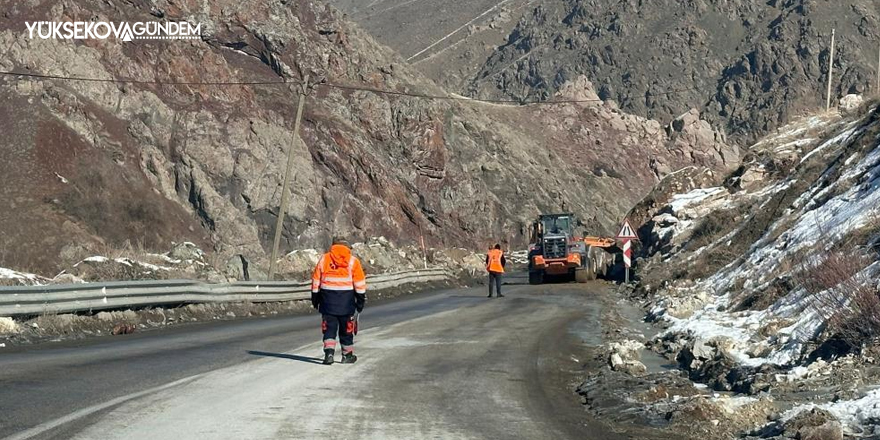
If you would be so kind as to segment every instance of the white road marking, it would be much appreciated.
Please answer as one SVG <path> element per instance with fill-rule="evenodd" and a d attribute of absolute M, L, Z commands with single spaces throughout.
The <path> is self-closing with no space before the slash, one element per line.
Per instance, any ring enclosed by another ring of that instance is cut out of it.
<path fill-rule="evenodd" d="M 159 392 L 185 384 L 195 380 L 203 376 L 205 374 L 198 374 L 157 387 L 113 399 L 106 402 L 79 410 L 54 420 L 41 424 L 37 426 L 5 438 L 4 440 L 24 440 L 32 438 L 65 424 L 88 416 L 95 413 L 106 409 L 150 394 Z"/>
<path fill-rule="evenodd" d="M 311 438 L 321 438 L 336 420 L 335 414 L 341 412 L 358 415 L 358 426 L 350 427 L 357 431 L 365 428 L 369 438 L 405 438 L 409 439 L 468 438 L 448 431 L 450 424 L 437 420 L 428 424 L 421 418 L 402 417 L 391 421 L 374 420 L 364 414 L 369 404 L 364 399 L 370 390 L 369 386 L 383 358 L 400 350 L 422 346 L 475 346 L 474 341 L 464 340 L 442 341 L 430 334 L 417 335 L 408 330 L 409 338 L 400 338 L 397 329 L 407 325 L 418 330 L 420 321 L 435 320 L 461 312 L 449 310 L 365 331 L 356 344 L 356 351 L 363 354 L 363 359 L 353 366 L 330 367 L 265 358 L 192 376 L 85 408 L 10 436 L 4 440 L 24 440 L 36 437 L 64 425 L 107 410 L 97 423 L 74 435 L 76 439 L 152 438 L 290 438 L 292 433 Z M 295 355 L 311 350 L 320 352 L 320 340 L 286 352 Z M 523 288 L 518 286 L 504 290 L 508 294 Z M 416 434 L 411 428 L 422 430 Z"/>
<path fill-rule="evenodd" d="M 35 437 L 65 424 L 78 420 L 109 408 L 118 405 L 146 396 L 187 384 L 203 377 L 209 373 L 203 373 L 191 376 L 163 385 L 149 389 L 116 398 L 103 403 L 88 407 L 74 412 L 54 420 L 41 424 L 29 429 L 7 437 L 1 440 L 26 440 Z M 293 350 L 293 352 L 300 352 L 315 345 L 311 343 Z"/>
<path fill-rule="evenodd" d="M 430 334 L 413 336 L 406 341 L 393 340 L 399 326 L 419 326 L 413 322 L 454 314 L 452 310 L 363 332 L 363 337 L 356 342 L 356 351 L 362 358 L 354 365 L 334 365 L 330 367 L 270 357 L 213 371 L 185 385 L 130 401 L 111 410 L 98 421 L 72 437 L 76 440 L 148 440 L 174 438 L 178 440 L 215 439 L 319 439 L 327 436 L 345 438 L 426 440 L 440 438 L 470 439 L 449 431 L 452 424 L 438 418 L 426 421 L 423 417 L 396 412 L 393 418 L 379 418 L 374 414 L 388 402 L 371 402 L 367 396 L 375 391 L 371 385 L 379 376 L 387 357 L 406 349 L 418 349 L 419 345 L 437 342 Z M 320 351 L 320 340 L 292 352 Z M 375 348 L 385 340 L 392 340 L 392 345 L 402 345 L 395 349 Z"/>

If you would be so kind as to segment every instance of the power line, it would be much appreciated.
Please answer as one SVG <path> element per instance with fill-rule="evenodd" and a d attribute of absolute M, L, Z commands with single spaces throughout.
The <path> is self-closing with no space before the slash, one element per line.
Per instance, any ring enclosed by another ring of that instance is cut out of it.
<path fill-rule="evenodd" d="M 473 102 L 479 102 L 497 104 L 532 105 L 564 103 L 587 102 L 602 102 L 602 100 L 579 100 L 557 101 L 532 101 L 530 102 L 517 100 L 470 98 L 461 96 L 449 95 L 435 95 L 396 91 L 359 86 L 352 86 L 340 84 L 326 83 L 315 84 L 316 87 L 326 87 L 352 91 L 362 91 L 395 96 L 401 96 L 425 99 Z"/>
<path fill-rule="evenodd" d="M 181 86 L 245 86 L 268 85 L 302 85 L 300 81 L 293 79 L 267 81 L 168 81 L 86 77 L 55 75 L 21 72 L 0 71 L 0 75 L 20 80 L 27 78 L 70 81 L 147 85 Z M 574 104 L 582 103 L 600 103 L 605 101 L 601 99 L 570 99 L 533 101 L 506 99 L 474 98 L 454 95 L 437 95 L 398 91 L 361 86 L 322 82 L 311 85 L 314 87 L 323 87 L 351 91 L 358 91 L 395 96 L 409 97 L 422 99 L 501 104 L 516 106 Z M 685 88 L 658 93 L 651 93 L 652 96 L 667 96 L 687 92 L 700 91 L 695 88 Z"/>
<path fill-rule="evenodd" d="M 244 86 L 257 85 L 271 85 L 298 84 L 298 82 L 292 81 L 164 81 L 109 78 L 79 77 L 18 72 L 0 71 L 0 75 L 11 77 L 19 80 L 25 78 L 48 79 L 70 81 L 91 82 L 146 85 L 160 85 L 225 86 L 240 85 Z"/>

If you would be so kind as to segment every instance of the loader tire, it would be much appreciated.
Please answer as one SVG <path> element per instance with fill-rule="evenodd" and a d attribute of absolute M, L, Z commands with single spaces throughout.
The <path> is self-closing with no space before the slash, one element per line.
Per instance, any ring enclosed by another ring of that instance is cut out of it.
<path fill-rule="evenodd" d="M 538 285 L 543 284 L 544 278 L 544 272 L 542 271 L 529 271 L 529 284 L 534 285 Z"/>
<path fill-rule="evenodd" d="M 575 269 L 575 281 L 578 283 L 585 283 L 591 280 L 591 279 L 595 279 L 595 274 L 592 269 L 593 268 L 586 267 L 582 268 Z"/>

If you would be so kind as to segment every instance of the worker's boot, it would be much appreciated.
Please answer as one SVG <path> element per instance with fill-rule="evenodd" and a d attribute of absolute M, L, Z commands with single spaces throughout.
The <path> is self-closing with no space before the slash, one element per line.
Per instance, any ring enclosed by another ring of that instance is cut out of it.
<path fill-rule="evenodd" d="M 343 353 L 342 360 L 341 362 L 344 364 L 352 364 L 356 362 L 357 361 L 357 357 L 353 352 L 349 352 L 347 353 Z"/>
<path fill-rule="evenodd" d="M 332 349 L 325 349 L 324 352 L 325 353 L 323 363 L 325 365 L 332 365 L 334 362 L 334 357 L 335 351 Z"/>

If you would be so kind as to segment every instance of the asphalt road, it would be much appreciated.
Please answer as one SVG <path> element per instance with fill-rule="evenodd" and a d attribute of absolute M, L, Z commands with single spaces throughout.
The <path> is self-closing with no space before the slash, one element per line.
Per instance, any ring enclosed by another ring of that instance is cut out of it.
<path fill-rule="evenodd" d="M 585 285 L 509 286 L 507 298 L 487 299 L 483 289 L 458 289 L 414 297 L 367 308 L 355 346 L 360 359 L 355 365 L 319 365 L 321 346 L 317 315 L 211 323 L 76 343 L 59 343 L 0 351 L 0 436 L 12 439 L 37 438 L 215 439 L 334 438 L 418 439 L 439 438 L 478 439 L 516 438 L 539 439 L 616 439 L 588 417 L 571 390 L 585 362 L 577 357 L 584 341 L 596 343 L 601 333 L 598 321 L 601 304 L 595 293 L 605 287 L 598 283 Z"/>

